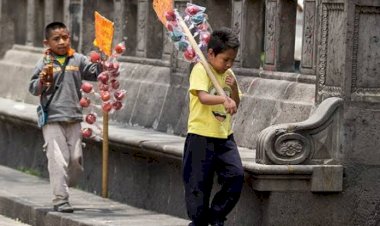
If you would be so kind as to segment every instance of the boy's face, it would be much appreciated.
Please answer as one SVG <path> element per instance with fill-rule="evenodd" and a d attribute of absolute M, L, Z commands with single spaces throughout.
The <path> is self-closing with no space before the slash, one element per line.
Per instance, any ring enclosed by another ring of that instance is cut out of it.
<path fill-rule="evenodd" d="M 231 49 L 229 49 L 216 55 L 215 54 L 212 49 L 209 49 L 208 52 L 208 60 L 209 62 L 215 70 L 217 72 L 221 74 L 223 73 L 230 68 L 231 68 L 237 55 L 237 50 Z"/>
<path fill-rule="evenodd" d="M 68 30 L 64 28 L 60 28 L 50 31 L 50 35 L 49 38 L 44 40 L 44 44 L 54 53 L 58 55 L 66 55 L 68 51 L 70 48 L 71 43 L 70 42 L 70 36 Z"/>

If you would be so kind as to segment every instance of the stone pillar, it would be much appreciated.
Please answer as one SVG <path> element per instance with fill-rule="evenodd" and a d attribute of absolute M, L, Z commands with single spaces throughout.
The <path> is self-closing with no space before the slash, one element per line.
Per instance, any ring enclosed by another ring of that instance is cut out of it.
<path fill-rule="evenodd" d="M 11 48 L 15 41 L 15 25 L 14 21 L 11 20 L 8 14 L 7 5 L 8 1 L 2 0 L 0 0 L 0 44 L 1 42 L 0 49 L 0 58 L 4 55 L 7 50 Z"/>
<path fill-rule="evenodd" d="M 136 54 L 137 38 L 137 25 L 138 17 L 137 19 L 138 9 L 138 5 L 135 1 L 124 0 L 124 15 L 125 21 L 123 27 L 123 33 L 126 34 L 127 38 L 126 47 L 126 55 L 131 56 L 135 56 Z"/>
<path fill-rule="evenodd" d="M 50 23 L 54 21 L 55 21 L 54 14 L 57 12 L 55 11 L 61 10 L 54 7 L 56 2 L 57 1 L 48 0 L 46 1 L 44 1 L 44 22 L 45 26 Z"/>
<path fill-rule="evenodd" d="M 163 43 L 163 30 L 161 22 L 158 20 L 156 15 L 153 9 L 152 2 L 151 0 L 138 0 L 138 17 L 137 40 L 137 44 L 136 55 L 140 57 L 155 58 L 161 59 L 162 55 Z"/>
<path fill-rule="evenodd" d="M 300 73 L 305 74 L 316 75 L 316 69 L 317 61 L 316 63 L 317 49 L 317 44 L 318 16 L 317 5 L 319 1 L 313 0 L 304 0 L 303 19 L 303 33 L 301 58 Z"/>
<path fill-rule="evenodd" d="M 71 42 L 72 48 L 73 48 L 79 51 L 81 28 L 82 13 L 80 0 L 65 0 L 64 3 L 64 7 L 63 16 L 65 23 L 69 28 L 71 36 Z"/>
<path fill-rule="evenodd" d="M 114 36 L 113 40 L 114 46 L 122 41 L 123 41 L 123 29 L 125 21 L 125 17 L 123 16 L 125 15 L 124 10 L 125 12 L 124 4 L 124 0 L 114 0 L 114 24 Z"/>
<path fill-rule="evenodd" d="M 343 135 L 345 140 L 343 149 L 345 153 L 345 162 L 351 167 L 358 164 L 364 167 L 361 169 L 363 177 L 361 181 L 373 181 L 372 188 L 368 188 L 364 193 L 375 192 L 380 184 L 380 175 L 374 172 L 379 172 L 380 168 L 380 135 L 379 131 L 380 125 L 380 23 L 380 2 L 372 0 L 355 0 L 345 4 L 347 30 L 344 39 L 346 44 L 343 58 L 346 63 L 343 67 L 343 89 L 342 91 L 345 102 L 344 127 Z M 371 200 L 367 199 L 365 204 L 370 206 Z M 369 211 L 374 210 L 372 206 Z"/>
<path fill-rule="evenodd" d="M 138 11 L 137 16 L 138 20 L 137 27 L 138 25 L 137 32 L 137 41 L 136 56 L 142 57 L 146 57 L 147 53 L 147 34 L 148 34 L 147 30 L 148 16 L 148 11 L 149 13 L 148 6 L 149 4 L 147 0 L 138 0 Z"/>
<path fill-rule="evenodd" d="M 260 57 L 262 53 L 263 49 L 264 35 L 264 18 L 265 0 L 260 0 L 250 1 L 244 0 L 242 6 L 242 21 L 243 23 L 240 32 L 241 47 L 240 50 L 241 55 L 238 59 L 242 61 L 241 64 L 242 67 L 253 68 L 259 68 L 261 64 L 261 60 Z"/>
<path fill-rule="evenodd" d="M 238 33 L 239 39 L 241 42 L 241 46 L 242 44 L 242 40 L 244 36 L 243 21 L 243 14 L 244 8 L 243 10 L 244 4 L 242 0 L 233 0 L 232 3 L 232 19 L 231 17 L 232 23 L 232 27 L 234 30 L 234 31 Z M 242 65 L 242 48 L 240 48 L 236 57 L 234 64 L 235 67 L 241 67 Z"/>
<path fill-rule="evenodd" d="M 320 20 L 320 25 L 318 37 L 319 52 L 318 55 L 318 65 L 317 72 L 318 76 L 317 89 L 317 103 L 329 97 L 335 96 L 342 97 L 342 86 L 344 73 L 345 57 L 346 25 L 345 27 L 344 0 L 336 1 L 328 1 L 324 0 L 319 8 Z"/>
<path fill-rule="evenodd" d="M 36 0 L 28 0 L 27 3 L 27 16 L 26 14 L 27 19 L 26 24 L 27 22 L 26 36 L 26 45 L 28 45 L 32 46 L 35 44 L 36 44 L 35 36 L 36 32 L 35 28 L 36 26 Z"/>
<path fill-rule="evenodd" d="M 265 60 L 264 69 L 276 71 L 287 71 L 289 72 L 294 71 L 294 55 L 295 33 L 297 2 L 296 1 L 280 0 L 266 0 L 266 11 L 265 42 Z"/>

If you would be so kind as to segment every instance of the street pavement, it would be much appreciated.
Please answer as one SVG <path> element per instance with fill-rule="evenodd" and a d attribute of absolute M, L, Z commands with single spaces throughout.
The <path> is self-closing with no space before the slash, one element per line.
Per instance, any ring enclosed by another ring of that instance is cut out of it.
<path fill-rule="evenodd" d="M 124 204 L 100 197 L 100 196 L 72 188 L 70 190 L 70 201 L 75 211 L 74 213 L 59 213 L 53 211 L 51 201 L 51 191 L 50 186 L 47 180 L 34 176 L 0 165 L 0 213 L 6 217 L 0 217 L 0 226 L 25 225 L 20 222 L 35 226 L 119 226 L 187 226 L 189 221 L 185 219 L 137 208 Z M 11 220 L 18 219 L 17 221 Z"/>

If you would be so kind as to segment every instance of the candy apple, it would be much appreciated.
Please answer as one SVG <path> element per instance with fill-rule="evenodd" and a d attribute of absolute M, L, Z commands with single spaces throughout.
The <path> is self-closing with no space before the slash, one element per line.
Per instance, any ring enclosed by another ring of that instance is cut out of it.
<path fill-rule="evenodd" d="M 90 60 L 92 63 L 96 63 L 100 61 L 101 57 L 99 53 L 94 51 L 91 51 L 89 55 L 90 59 Z"/>
<path fill-rule="evenodd" d="M 93 87 L 93 86 L 92 84 L 87 82 L 83 82 L 81 86 L 81 90 L 86 93 L 90 93 L 92 91 Z"/>
<path fill-rule="evenodd" d="M 90 128 L 83 128 L 81 132 L 83 137 L 86 138 L 90 138 L 92 135 L 92 129 Z"/>
<path fill-rule="evenodd" d="M 111 100 L 110 99 L 111 96 L 109 91 L 101 91 L 100 94 L 102 100 L 105 101 Z"/>
<path fill-rule="evenodd" d="M 113 109 L 117 110 L 121 109 L 123 105 L 122 104 L 120 101 L 116 101 L 112 103 L 112 105 Z"/>
<path fill-rule="evenodd" d="M 80 105 L 83 107 L 88 107 L 89 106 L 91 102 L 89 98 L 85 97 L 82 97 L 80 101 Z"/>
<path fill-rule="evenodd" d="M 85 119 L 85 121 L 89 124 L 93 124 L 96 120 L 96 115 L 92 113 L 91 113 L 87 114 L 87 115 Z"/>
<path fill-rule="evenodd" d="M 112 110 L 112 104 L 109 102 L 104 102 L 102 105 L 102 110 L 106 112 L 108 112 Z"/>
<path fill-rule="evenodd" d="M 125 95 L 126 91 L 124 90 L 116 90 L 114 93 L 114 95 L 115 99 L 120 101 L 121 100 L 125 97 Z"/>

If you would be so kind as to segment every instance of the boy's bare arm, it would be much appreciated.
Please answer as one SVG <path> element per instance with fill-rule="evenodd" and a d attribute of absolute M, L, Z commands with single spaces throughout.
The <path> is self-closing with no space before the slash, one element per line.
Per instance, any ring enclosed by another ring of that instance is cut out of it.
<path fill-rule="evenodd" d="M 199 90 L 197 93 L 199 99 L 202 104 L 209 105 L 213 105 L 222 104 L 226 101 L 226 97 L 222 96 L 219 96 L 211 95 L 208 93 L 204 91 Z"/>
<path fill-rule="evenodd" d="M 212 105 L 223 104 L 227 112 L 228 113 L 232 115 L 236 113 L 237 111 L 236 103 L 232 98 L 225 96 L 219 96 L 211 95 L 208 93 L 204 91 L 197 91 L 197 94 L 199 99 L 202 104 L 208 105 Z"/>
<path fill-rule="evenodd" d="M 236 104 L 237 109 L 240 103 L 240 99 L 238 86 L 235 77 L 230 74 L 226 77 L 226 81 L 225 81 L 228 86 L 230 86 L 231 90 L 232 90 L 231 97 L 235 102 Z"/>

